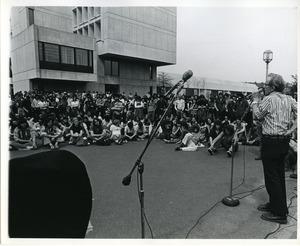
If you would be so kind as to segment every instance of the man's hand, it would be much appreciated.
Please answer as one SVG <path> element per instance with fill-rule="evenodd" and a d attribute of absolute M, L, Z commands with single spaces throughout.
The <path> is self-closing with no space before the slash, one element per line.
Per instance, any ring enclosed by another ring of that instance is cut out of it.
<path fill-rule="evenodd" d="M 251 97 L 253 102 L 260 102 L 261 98 L 261 95 L 259 91 L 255 92 L 254 92 Z"/>

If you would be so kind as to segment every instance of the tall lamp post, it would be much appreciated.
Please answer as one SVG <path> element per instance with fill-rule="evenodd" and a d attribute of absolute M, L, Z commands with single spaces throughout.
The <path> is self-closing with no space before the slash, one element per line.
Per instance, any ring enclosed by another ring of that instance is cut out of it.
<path fill-rule="evenodd" d="M 267 82 L 268 72 L 268 66 L 271 61 L 272 61 L 273 57 L 273 52 L 271 50 L 268 50 L 264 51 L 263 55 L 263 59 L 266 63 L 266 80 Z"/>

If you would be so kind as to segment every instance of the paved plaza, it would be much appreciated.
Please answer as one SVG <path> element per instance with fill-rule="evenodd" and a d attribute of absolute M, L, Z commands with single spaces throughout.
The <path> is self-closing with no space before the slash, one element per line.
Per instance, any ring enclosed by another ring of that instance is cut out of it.
<path fill-rule="evenodd" d="M 279 224 L 265 221 L 260 218 L 261 212 L 256 209 L 257 205 L 267 201 L 267 195 L 264 186 L 262 163 L 254 160 L 258 150 L 256 146 L 240 146 L 234 158 L 234 188 L 240 186 L 232 191 L 241 203 L 236 207 L 229 207 L 222 204 L 221 200 L 229 195 L 231 159 L 227 157 L 226 152 L 221 150 L 213 156 L 208 155 L 207 148 L 200 148 L 195 152 L 174 151 L 175 144 L 167 144 L 160 140 L 154 139 L 143 158 L 145 166 L 144 174 L 145 212 L 151 227 L 154 239 L 222 239 L 262 239 L 266 237 L 272 239 L 297 239 L 297 233 L 297 205 L 297 198 L 290 199 L 297 194 L 297 180 L 289 178 L 290 172 L 286 172 L 287 196 L 287 201 L 290 206 L 289 210 L 292 217 L 288 216 L 288 224 L 279 226 Z M 130 171 L 147 142 L 131 142 L 120 146 L 114 145 L 104 147 L 100 146 L 79 147 L 63 144 L 61 148 L 73 152 L 85 163 L 93 190 L 93 205 L 90 221 L 92 226 L 85 237 L 89 239 L 136 239 L 141 238 L 141 222 L 136 173 L 134 172 L 130 186 L 123 186 L 122 180 Z M 50 150 L 42 148 L 35 151 L 10 151 L 10 157 L 15 158 Z M 150 230 L 146 224 L 146 238 L 151 238 Z M 246 178 L 243 183 L 244 173 Z"/>

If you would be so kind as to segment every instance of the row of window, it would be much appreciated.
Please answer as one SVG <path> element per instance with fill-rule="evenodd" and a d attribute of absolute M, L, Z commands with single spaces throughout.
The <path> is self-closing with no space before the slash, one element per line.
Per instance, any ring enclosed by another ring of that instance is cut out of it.
<path fill-rule="evenodd" d="M 61 70 L 66 71 L 82 72 L 89 73 L 93 73 L 93 51 L 89 50 L 71 47 L 54 44 L 42 42 L 38 43 L 39 50 L 39 54 L 40 68 L 45 69 Z"/>
<path fill-rule="evenodd" d="M 78 72 L 93 73 L 93 51 L 89 50 L 60 45 L 50 43 L 42 42 L 38 42 L 40 69 L 46 69 L 57 70 Z M 114 60 L 104 59 L 104 65 L 105 75 L 115 76 L 119 76 L 120 73 L 119 68 L 119 61 Z M 152 79 L 154 78 L 154 71 L 155 71 L 153 66 L 149 66 L 149 78 Z"/>

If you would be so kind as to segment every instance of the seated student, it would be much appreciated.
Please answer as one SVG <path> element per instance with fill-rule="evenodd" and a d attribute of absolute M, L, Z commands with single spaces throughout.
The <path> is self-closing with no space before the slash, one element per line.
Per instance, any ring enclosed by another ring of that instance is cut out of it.
<path fill-rule="evenodd" d="M 175 148 L 176 151 L 182 150 L 183 151 L 196 151 L 198 147 L 203 147 L 205 146 L 200 143 L 202 137 L 201 135 L 200 128 L 198 124 L 196 124 L 191 127 L 191 132 L 187 132 L 184 136 L 181 142 L 181 144 L 180 146 Z M 200 144 L 202 145 L 199 145 Z"/>
<path fill-rule="evenodd" d="M 222 122 L 223 128 L 227 125 L 231 124 L 230 120 L 229 120 L 228 116 L 224 116 L 224 120 Z"/>
<path fill-rule="evenodd" d="M 234 129 L 236 133 L 237 142 L 241 142 L 245 143 L 246 141 L 246 127 L 247 123 L 241 121 L 240 117 L 239 119 L 237 119 L 232 123 L 234 127 Z"/>
<path fill-rule="evenodd" d="M 138 137 L 132 121 L 129 121 L 125 127 L 124 133 L 125 137 L 125 140 L 130 141 L 136 141 Z"/>
<path fill-rule="evenodd" d="M 57 123 L 57 125 L 62 132 L 61 135 L 61 142 L 68 141 L 69 141 L 70 135 L 70 128 L 72 125 L 72 123 L 70 123 L 68 117 L 64 117 L 60 120 L 61 121 Z"/>
<path fill-rule="evenodd" d="M 43 144 L 45 145 L 49 145 L 52 150 L 55 149 L 59 149 L 58 143 L 58 139 L 61 135 L 62 131 L 56 126 L 53 124 L 53 120 L 51 119 L 47 119 L 44 126 L 42 127 L 41 131 L 41 135 L 43 138 Z"/>
<path fill-rule="evenodd" d="M 122 144 L 124 139 L 124 135 L 122 135 L 121 131 L 122 129 L 120 125 L 120 120 L 116 119 L 114 119 L 111 126 L 110 125 L 110 130 L 111 136 L 110 134 L 110 139 L 118 145 L 120 145 Z"/>
<path fill-rule="evenodd" d="M 78 118 L 79 124 L 83 126 L 84 132 L 83 137 L 86 138 L 86 145 L 90 145 L 92 141 L 92 139 L 90 135 L 89 129 L 89 125 L 90 123 L 86 120 L 88 119 L 84 120 L 84 116 L 83 118 L 80 116 L 76 117 Z"/>
<path fill-rule="evenodd" d="M 180 120 L 177 120 L 173 126 L 172 129 L 171 139 L 179 139 L 182 135 L 181 123 Z"/>
<path fill-rule="evenodd" d="M 109 115 L 105 115 L 103 121 L 102 119 L 102 123 L 103 129 L 105 129 L 109 130 L 112 124 L 112 121 Z"/>
<path fill-rule="evenodd" d="M 149 137 L 149 133 L 147 132 L 146 131 L 144 125 L 142 121 L 141 120 L 138 124 L 137 128 L 136 126 L 137 141 L 143 140 L 148 137 Z"/>
<path fill-rule="evenodd" d="M 170 140 L 171 138 L 172 130 L 173 126 L 173 122 L 170 120 L 170 116 L 168 115 L 166 115 L 165 119 L 162 121 L 157 138 L 166 140 Z"/>
<path fill-rule="evenodd" d="M 237 139 L 235 134 L 234 127 L 233 125 L 226 125 L 221 133 L 212 141 L 211 146 L 208 148 L 208 152 L 212 155 L 217 151 L 220 146 L 221 145 L 227 152 L 228 157 L 231 157 L 232 155 L 232 151 L 237 151 L 238 147 Z M 233 143 L 233 150 L 232 147 L 232 141 Z"/>
<path fill-rule="evenodd" d="M 151 133 L 153 129 L 153 127 L 151 121 L 151 120 L 146 117 L 143 122 L 144 127 L 145 131 L 145 133 L 149 135 L 149 137 Z"/>
<path fill-rule="evenodd" d="M 36 141 L 36 143 L 38 138 L 41 142 L 42 141 L 41 130 L 44 125 L 44 120 L 39 117 L 35 117 L 33 120 L 31 130 L 33 135 L 34 133 Z"/>
<path fill-rule="evenodd" d="M 90 127 L 90 135 L 93 142 L 94 143 L 98 145 L 102 145 L 107 146 L 105 145 L 110 145 L 111 141 L 109 140 L 110 134 L 110 133 L 107 129 L 103 129 L 101 122 L 98 118 L 94 118 L 92 123 Z"/>
<path fill-rule="evenodd" d="M 210 149 L 209 152 L 211 152 L 212 155 L 216 150 L 213 146 L 213 142 L 217 137 L 223 130 L 222 122 L 220 120 L 216 120 L 214 123 L 208 136 L 209 144 Z"/>
<path fill-rule="evenodd" d="M 209 133 L 208 128 L 205 122 L 206 121 L 201 121 L 199 125 L 200 131 L 199 130 L 200 135 L 200 139 L 199 143 L 201 147 L 204 147 L 203 143 L 206 143 L 208 141 L 208 137 Z"/>
<path fill-rule="evenodd" d="M 71 127 L 70 128 L 70 139 L 69 144 L 79 146 L 86 146 L 87 144 L 87 139 L 88 138 L 84 137 L 84 127 L 80 123 L 77 117 L 74 117 L 73 119 L 73 123 Z"/>
<path fill-rule="evenodd" d="M 35 134 L 32 134 L 32 132 L 30 128 L 26 119 L 23 118 L 19 120 L 18 125 L 14 130 L 13 140 L 9 143 L 12 149 L 22 150 L 26 150 L 35 149 L 37 148 L 35 137 Z"/>

